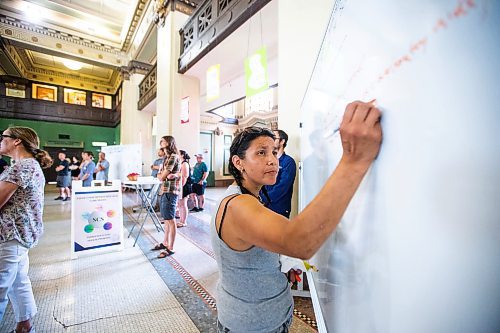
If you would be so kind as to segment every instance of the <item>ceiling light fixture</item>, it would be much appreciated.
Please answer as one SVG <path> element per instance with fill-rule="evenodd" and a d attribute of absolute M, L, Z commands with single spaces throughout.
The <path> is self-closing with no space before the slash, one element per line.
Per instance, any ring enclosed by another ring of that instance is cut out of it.
<path fill-rule="evenodd" d="M 67 59 L 64 59 L 63 62 L 64 65 L 68 68 L 72 70 L 80 70 L 82 67 L 82 63 L 75 61 Z"/>

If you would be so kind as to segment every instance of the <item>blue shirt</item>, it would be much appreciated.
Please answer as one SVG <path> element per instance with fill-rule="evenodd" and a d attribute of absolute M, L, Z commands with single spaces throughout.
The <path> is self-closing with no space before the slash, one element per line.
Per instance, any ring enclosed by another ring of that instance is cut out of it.
<path fill-rule="evenodd" d="M 196 164 L 193 168 L 193 183 L 199 183 L 199 182 L 202 178 L 204 173 L 209 171 L 208 170 L 207 165 L 203 162 L 199 162 L 201 163 L 196 163 Z M 207 183 L 205 179 L 203 183 Z"/>
<path fill-rule="evenodd" d="M 87 164 L 82 166 L 79 177 L 81 179 L 85 174 L 89 174 L 89 176 L 87 179 L 83 180 L 83 185 L 84 187 L 88 187 L 91 186 L 91 183 L 93 179 L 93 175 L 95 168 L 95 163 L 92 161 L 91 161 Z"/>
<path fill-rule="evenodd" d="M 265 187 L 272 202 L 269 203 L 265 195 L 261 193 L 261 197 L 268 208 L 279 214 L 289 218 L 291 210 L 291 200 L 293 192 L 293 188 L 296 172 L 296 165 L 293 158 L 284 153 L 279 159 L 279 170 L 276 182 L 274 185 L 266 185 Z"/>
<path fill-rule="evenodd" d="M 105 170 L 99 171 L 96 174 L 96 180 L 103 180 L 107 181 L 108 180 L 109 166 L 109 162 L 106 160 L 102 160 L 104 161 L 98 162 L 97 166 L 101 165 L 104 169 Z"/>
<path fill-rule="evenodd" d="M 163 165 L 165 158 L 157 158 L 153 163 L 154 166 L 159 166 Z M 153 169 L 151 173 L 151 177 L 152 176 L 156 178 L 159 171 L 158 169 Z"/>

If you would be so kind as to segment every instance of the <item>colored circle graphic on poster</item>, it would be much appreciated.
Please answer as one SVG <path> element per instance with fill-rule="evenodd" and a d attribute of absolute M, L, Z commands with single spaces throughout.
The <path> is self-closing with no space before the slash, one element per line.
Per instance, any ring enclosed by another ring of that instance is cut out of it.
<path fill-rule="evenodd" d="M 112 218 L 116 216 L 116 212 L 113 210 L 104 211 L 101 207 L 97 207 L 94 211 L 90 212 L 86 212 L 82 214 L 82 218 L 87 221 L 88 224 L 84 226 L 84 231 L 87 233 L 91 233 L 98 229 L 111 230 L 112 228 L 112 223 L 108 219 Z"/>

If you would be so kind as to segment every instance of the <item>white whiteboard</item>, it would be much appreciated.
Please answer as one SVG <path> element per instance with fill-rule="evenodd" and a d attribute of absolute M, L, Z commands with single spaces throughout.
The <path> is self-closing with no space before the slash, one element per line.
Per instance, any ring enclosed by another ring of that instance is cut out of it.
<path fill-rule="evenodd" d="M 336 3 L 301 110 L 302 119 L 301 154 L 303 165 L 300 200 L 305 206 L 317 193 L 341 158 L 340 136 L 332 130 L 338 126 L 347 102 L 360 99 L 366 101 L 375 98 L 383 113 L 382 125 L 384 138 L 381 152 L 352 201 L 337 230 L 312 260 L 321 271 L 314 273 L 315 297 L 319 302 L 328 332 L 440 332 L 500 332 L 500 110 L 496 99 L 500 97 L 500 1 L 434 0 L 380 1 L 343 0 Z"/>
<path fill-rule="evenodd" d="M 106 153 L 106 159 L 110 164 L 108 178 L 110 180 L 120 179 L 122 183 L 128 180 L 127 175 L 131 173 L 135 173 L 142 174 L 142 146 L 139 144 L 130 144 L 128 145 L 118 145 L 102 147 L 102 152 Z"/>

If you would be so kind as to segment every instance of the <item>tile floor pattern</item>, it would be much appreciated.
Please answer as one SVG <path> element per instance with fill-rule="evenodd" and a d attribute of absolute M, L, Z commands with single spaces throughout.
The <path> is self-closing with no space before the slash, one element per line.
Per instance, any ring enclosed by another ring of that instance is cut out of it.
<path fill-rule="evenodd" d="M 166 259 L 156 259 L 157 252 L 149 251 L 153 244 L 163 238 L 163 233 L 158 233 L 151 222 L 147 222 L 136 247 L 132 247 L 134 238 L 125 239 L 125 250 L 71 260 L 69 256 L 70 238 L 70 203 L 51 200 L 56 196 L 53 188 L 47 187 L 44 218 L 45 224 L 45 234 L 38 247 L 30 251 L 30 274 L 39 311 L 34 321 L 38 332 L 215 332 L 216 313 L 215 309 L 217 270 L 209 240 L 203 240 L 208 229 L 208 222 L 216 199 L 224 190 L 218 189 L 209 190 L 205 211 L 191 215 L 188 227 L 179 229 L 174 256 Z M 138 213 L 132 213 L 132 206 L 138 202 L 134 194 L 124 193 L 124 223 L 129 229 L 135 221 Z M 316 332 L 308 324 L 294 316 L 291 332 Z M 10 307 L 0 325 L 0 332 L 9 332 L 15 325 Z"/>

